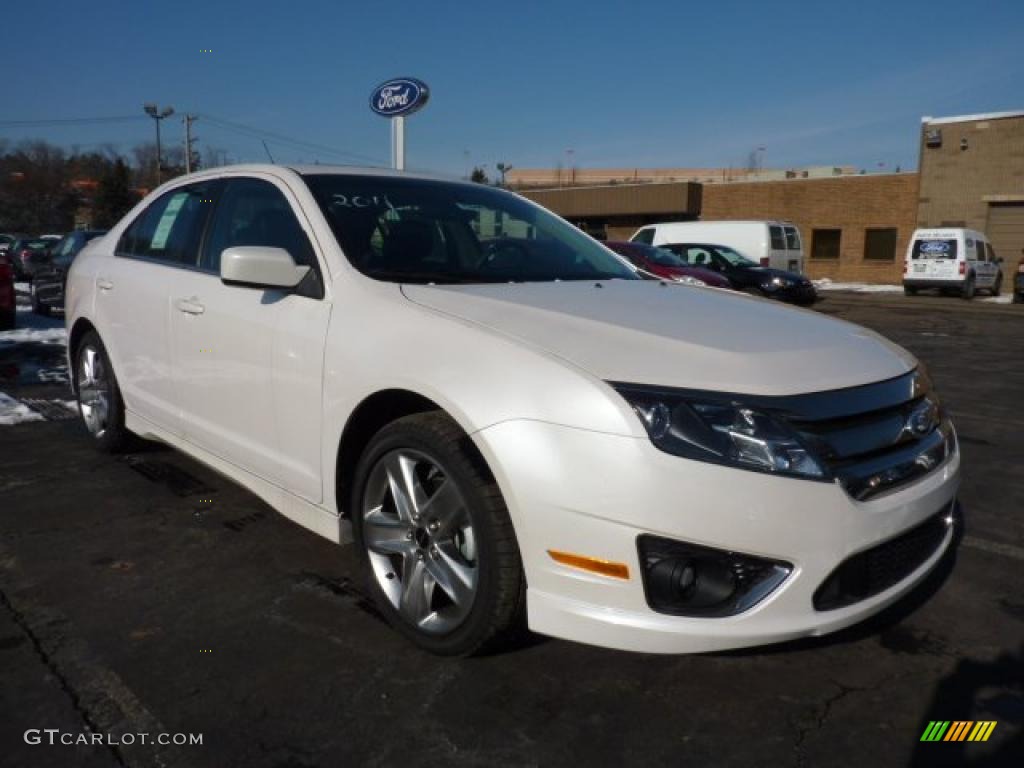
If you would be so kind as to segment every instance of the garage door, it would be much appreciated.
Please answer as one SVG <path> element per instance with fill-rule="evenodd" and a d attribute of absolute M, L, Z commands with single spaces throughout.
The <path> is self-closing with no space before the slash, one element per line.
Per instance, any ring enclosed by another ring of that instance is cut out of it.
<path fill-rule="evenodd" d="M 991 203 L 989 209 L 989 214 L 987 232 L 996 255 L 1004 258 L 1003 271 L 1003 287 L 1009 286 L 1019 260 L 1024 256 L 1024 203 Z"/>

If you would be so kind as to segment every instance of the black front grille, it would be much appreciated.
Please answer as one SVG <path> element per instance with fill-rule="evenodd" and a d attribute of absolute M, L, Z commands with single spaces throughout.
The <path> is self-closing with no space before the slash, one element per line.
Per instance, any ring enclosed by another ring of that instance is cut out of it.
<path fill-rule="evenodd" d="M 950 511 L 942 511 L 901 535 L 850 557 L 837 567 L 816 591 L 813 597 L 813 604 L 816 610 L 823 611 L 844 607 L 878 594 L 901 581 L 925 562 L 940 546 L 950 527 L 951 515 Z"/>

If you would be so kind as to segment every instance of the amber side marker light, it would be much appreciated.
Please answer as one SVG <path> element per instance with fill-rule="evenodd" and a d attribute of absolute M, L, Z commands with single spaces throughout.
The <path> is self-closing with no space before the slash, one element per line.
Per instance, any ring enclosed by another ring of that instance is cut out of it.
<path fill-rule="evenodd" d="M 555 561 L 565 565 L 609 577 L 623 579 L 629 579 L 629 570 L 627 564 L 555 550 L 548 550 L 549 556 Z"/>

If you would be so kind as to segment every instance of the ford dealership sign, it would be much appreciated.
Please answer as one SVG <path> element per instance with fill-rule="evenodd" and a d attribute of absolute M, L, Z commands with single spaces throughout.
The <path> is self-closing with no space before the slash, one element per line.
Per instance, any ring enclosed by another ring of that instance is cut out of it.
<path fill-rule="evenodd" d="M 429 98 L 429 87 L 423 82 L 414 78 L 396 78 L 383 83 L 375 88 L 370 98 L 370 107 L 376 113 L 385 117 L 395 117 L 408 115 L 422 108 L 427 102 Z"/>

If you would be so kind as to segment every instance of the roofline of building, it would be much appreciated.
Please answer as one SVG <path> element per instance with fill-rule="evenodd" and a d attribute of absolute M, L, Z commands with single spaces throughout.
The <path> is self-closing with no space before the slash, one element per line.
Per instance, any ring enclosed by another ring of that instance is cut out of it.
<path fill-rule="evenodd" d="M 922 124 L 932 125 L 957 123 L 1020 117 L 1024 117 L 1024 110 L 1018 110 L 1016 111 L 1009 111 L 985 113 L 936 118 L 929 116 L 925 116 L 921 118 Z"/>
<path fill-rule="evenodd" d="M 739 179 L 722 182 L 706 183 L 698 181 L 657 181 L 634 183 L 626 183 L 595 185 L 584 184 L 566 185 L 559 187 L 541 187 L 509 186 L 509 190 L 520 193 L 527 192 L 572 191 L 578 190 L 619 189 L 635 187 L 648 187 L 687 184 L 699 184 L 703 186 L 723 186 L 741 184 L 758 184 L 820 181 L 861 178 L 877 178 L 883 176 L 893 176 L 916 175 L 920 171 L 916 170 L 910 170 L 843 174 L 831 176 L 766 179 Z"/>

